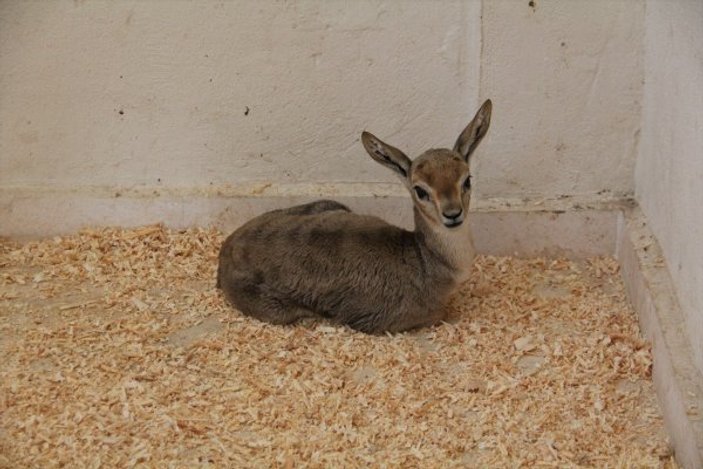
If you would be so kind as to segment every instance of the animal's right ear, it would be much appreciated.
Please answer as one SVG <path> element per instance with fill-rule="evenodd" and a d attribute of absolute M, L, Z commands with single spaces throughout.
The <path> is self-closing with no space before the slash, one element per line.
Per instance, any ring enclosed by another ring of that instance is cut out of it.
<path fill-rule="evenodd" d="M 395 172 L 403 179 L 407 179 L 412 161 L 400 150 L 392 146 L 385 143 L 370 133 L 363 131 L 361 138 L 362 142 L 366 150 L 373 159 L 383 165 L 391 169 Z"/>

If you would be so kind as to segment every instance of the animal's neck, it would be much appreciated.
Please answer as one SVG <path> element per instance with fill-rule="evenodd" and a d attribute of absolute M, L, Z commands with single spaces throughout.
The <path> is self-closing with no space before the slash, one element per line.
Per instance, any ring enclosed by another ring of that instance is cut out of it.
<path fill-rule="evenodd" d="M 459 227 L 451 229 L 431 226 L 415 208 L 415 232 L 419 243 L 445 264 L 455 271 L 459 281 L 465 280 L 471 269 L 475 255 L 468 219 Z"/>

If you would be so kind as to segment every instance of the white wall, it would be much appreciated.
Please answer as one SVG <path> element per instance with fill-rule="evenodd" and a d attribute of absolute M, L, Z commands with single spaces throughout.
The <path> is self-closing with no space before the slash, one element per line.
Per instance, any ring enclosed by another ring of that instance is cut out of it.
<path fill-rule="evenodd" d="M 503 1 L 362 1 L 112 2 L 96 1 L 0 2 L 0 219 L 0 235 L 39 235 L 71 230 L 84 223 L 129 224 L 161 220 L 174 225 L 216 220 L 225 205 L 236 209 L 245 203 L 229 197 L 278 195 L 367 197 L 403 194 L 392 175 L 369 160 L 357 139 L 365 128 L 414 155 L 431 146 L 450 146 L 483 97 L 495 99 L 493 127 L 476 158 L 476 199 L 499 198 L 611 197 L 631 193 L 641 85 L 641 43 L 643 4 L 638 1 L 615 2 Z M 195 196 L 204 201 L 188 205 Z"/>
<path fill-rule="evenodd" d="M 481 94 L 494 98 L 495 109 L 490 147 L 483 150 L 490 155 L 479 160 L 477 186 L 484 197 L 531 197 L 589 196 L 616 197 L 631 194 L 633 187 L 633 171 L 637 148 L 642 80 L 642 48 L 644 1 L 578 1 L 536 0 L 530 5 L 527 0 L 519 2 L 486 0 L 483 5 L 483 45 L 481 75 Z"/>
<path fill-rule="evenodd" d="M 685 317 L 686 324 L 682 324 L 692 346 L 695 364 L 703 373 L 703 3 L 697 0 L 683 0 L 672 2 L 649 0 L 646 7 L 645 62 L 645 77 L 642 122 L 642 135 L 635 176 L 636 184 L 636 197 L 662 247 Z"/>
<path fill-rule="evenodd" d="M 91 186 L 118 188 L 216 188 L 245 183 L 371 182 L 396 180 L 367 157 L 358 139 L 365 128 L 415 153 L 434 145 L 451 145 L 477 105 L 480 40 L 480 4 L 476 2 L 411 3 L 378 1 L 344 2 L 201 1 L 195 2 L 62 1 L 58 2 L 1 2 L 0 7 L 0 58 L 2 186 L 73 189 Z"/>

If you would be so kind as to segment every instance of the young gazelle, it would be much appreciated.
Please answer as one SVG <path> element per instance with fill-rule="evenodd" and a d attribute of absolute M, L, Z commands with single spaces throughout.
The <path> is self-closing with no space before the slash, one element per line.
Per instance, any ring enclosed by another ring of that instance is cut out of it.
<path fill-rule="evenodd" d="M 232 304 L 245 314 L 270 323 L 287 324 L 304 317 L 322 317 L 367 333 L 395 332 L 433 324 L 446 317 L 446 302 L 459 283 L 467 277 L 475 254 L 467 219 L 470 197 L 469 158 L 489 128 L 492 104 L 488 99 L 458 138 L 453 149 L 430 149 L 412 161 L 401 151 L 383 142 L 368 132 L 362 132 L 362 143 L 371 157 L 397 174 L 411 193 L 414 206 L 415 231 L 406 231 L 375 217 L 356 214 L 340 203 L 324 200 L 266 213 L 246 223 L 227 238 L 220 251 L 217 285 Z"/>

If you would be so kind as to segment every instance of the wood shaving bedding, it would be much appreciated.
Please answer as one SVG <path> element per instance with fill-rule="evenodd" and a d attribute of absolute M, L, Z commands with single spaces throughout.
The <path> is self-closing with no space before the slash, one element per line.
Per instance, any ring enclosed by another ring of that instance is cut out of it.
<path fill-rule="evenodd" d="M 0 438 L 0 467 L 447 467 L 675 467 L 652 386 L 650 347 L 640 336 L 635 316 L 626 302 L 616 262 L 605 257 L 582 261 L 478 257 L 473 274 L 452 303 L 450 321 L 431 328 L 397 335 L 370 336 L 324 322 L 309 321 L 289 327 L 272 326 L 245 317 L 228 306 L 214 287 L 217 254 L 223 235 L 212 229 L 169 230 L 157 225 L 132 230 L 94 229 L 70 236 L 20 244 L 0 240 Z"/>

